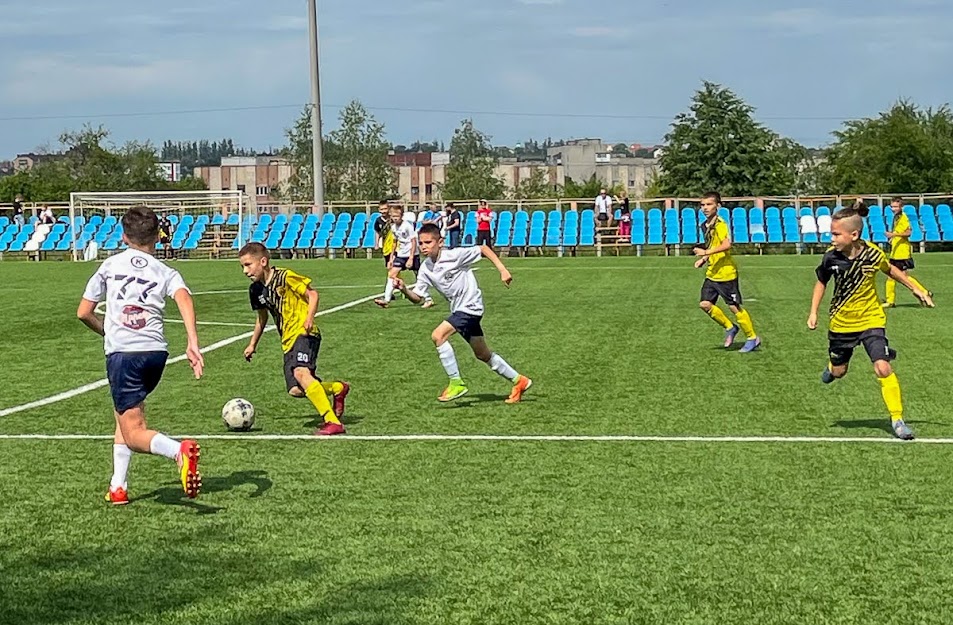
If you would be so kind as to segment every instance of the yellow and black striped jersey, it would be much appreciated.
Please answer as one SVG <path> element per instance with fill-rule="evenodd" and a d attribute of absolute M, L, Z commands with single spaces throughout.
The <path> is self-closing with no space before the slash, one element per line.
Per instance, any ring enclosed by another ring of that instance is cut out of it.
<path fill-rule="evenodd" d="M 732 257 L 730 249 L 724 252 L 713 254 L 708 257 L 708 266 L 706 272 L 706 278 L 716 282 L 725 282 L 738 278 L 737 267 Z M 730 237 L 728 225 L 722 217 L 716 217 L 713 223 L 704 222 L 701 227 L 704 237 L 706 249 L 713 249 L 719 246 Z"/>
<path fill-rule="evenodd" d="M 266 310 L 271 313 L 281 338 L 282 348 L 285 353 L 291 350 L 297 338 L 305 334 L 304 322 L 308 315 L 308 301 L 307 292 L 311 284 L 311 280 L 290 270 L 275 267 L 271 277 L 266 283 L 258 282 L 251 284 L 249 290 L 251 306 L 253 310 Z M 318 334 L 319 332 L 315 324 L 311 333 Z"/>
<path fill-rule="evenodd" d="M 890 241 L 890 258 L 896 260 L 906 260 L 912 258 L 912 251 L 909 236 L 904 237 L 893 237 Z M 894 217 L 893 224 L 891 228 L 891 232 L 904 232 L 911 229 L 911 224 L 907 215 L 902 212 Z"/>
<path fill-rule="evenodd" d="M 816 271 L 817 280 L 826 285 L 833 277 L 834 287 L 830 305 L 830 331 L 846 333 L 885 327 L 886 316 L 877 296 L 876 287 L 876 277 L 878 272 L 889 272 L 890 266 L 888 259 L 880 248 L 866 241 L 860 241 L 865 245 L 858 255 L 853 259 L 832 248 L 827 251 Z"/>

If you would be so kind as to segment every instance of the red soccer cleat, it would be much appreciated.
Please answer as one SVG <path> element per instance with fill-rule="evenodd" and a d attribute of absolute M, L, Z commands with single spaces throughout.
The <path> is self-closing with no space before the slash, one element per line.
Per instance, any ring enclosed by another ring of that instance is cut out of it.
<path fill-rule="evenodd" d="M 314 432 L 314 436 L 331 436 L 345 434 L 346 432 L 344 426 L 338 423 L 327 423 L 322 427 Z"/>
<path fill-rule="evenodd" d="M 197 442 L 193 440 L 184 440 L 181 444 L 177 460 L 180 470 L 182 486 L 185 493 L 189 498 L 197 498 L 202 485 L 201 476 L 198 469 L 198 464 L 200 453 L 200 448 Z"/>
<path fill-rule="evenodd" d="M 118 487 L 116 488 L 110 488 L 105 497 L 105 500 L 113 505 L 125 505 L 129 503 L 127 491 L 122 487 Z"/>
<path fill-rule="evenodd" d="M 334 394 L 333 399 L 333 410 L 336 416 L 340 419 L 345 414 L 345 401 L 350 389 L 348 382 L 341 382 L 343 388 L 340 393 Z"/>

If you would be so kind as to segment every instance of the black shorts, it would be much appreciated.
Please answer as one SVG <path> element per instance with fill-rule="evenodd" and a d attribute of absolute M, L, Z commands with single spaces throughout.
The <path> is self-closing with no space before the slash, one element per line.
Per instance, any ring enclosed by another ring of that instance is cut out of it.
<path fill-rule="evenodd" d="M 485 245 L 492 247 L 493 244 L 492 241 L 491 231 L 487 230 L 478 230 L 476 238 L 476 246 Z"/>
<path fill-rule="evenodd" d="M 171 237 L 169 236 L 163 236 L 159 238 L 159 242 L 164 245 L 168 245 L 171 241 Z"/>
<path fill-rule="evenodd" d="M 412 260 L 408 257 L 396 257 L 394 260 L 393 266 L 401 270 L 408 269 L 415 272 L 419 270 L 420 266 L 420 259 L 419 255 L 415 255 Z"/>
<path fill-rule="evenodd" d="M 321 335 L 303 335 L 298 337 L 290 350 L 284 354 L 284 373 L 288 392 L 297 387 L 301 388 L 294 375 L 295 368 L 305 367 L 316 377 L 317 360 L 321 341 Z"/>
<path fill-rule="evenodd" d="M 392 259 L 393 257 L 393 253 L 389 254 L 384 254 L 383 257 L 385 267 L 389 267 Z"/>
<path fill-rule="evenodd" d="M 741 306 L 743 303 L 743 299 L 740 291 L 738 279 L 726 281 L 715 281 L 706 278 L 701 288 L 700 301 L 715 304 L 720 296 L 728 305 Z"/>
<path fill-rule="evenodd" d="M 160 382 L 169 353 L 162 351 L 150 352 L 116 352 L 108 355 L 106 362 L 108 380 L 115 410 L 122 413 L 141 404 Z"/>
<path fill-rule="evenodd" d="M 463 338 L 469 342 L 472 338 L 481 337 L 485 336 L 481 325 L 482 316 L 478 316 L 463 312 L 453 312 L 446 320 Z"/>
<path fill-rule="evenodd" d="M 915 268 L 914 260 L 912 258 L 908 259 L 889 259 L 890 264 L 898 268 L 899 270 L 904 272 L 909 271 Z"/>
<path fill-rule="evenodd" d="M 596 217 L 597 220 L 602 223 L 607 222 L 609 221 L 609 217 L 607 213 L 599 213 Z"/>
<path fill-rule="evenodd" d="M 829 346 L 829 355 L 831 364 L 835 366 L 842 366 L 848 364 L 856 347 L 862 343 L 871 361 L 876 362 L 882 360 L 890 361 L 897 355 L 890 349 L 884 328 L 874 328 L 863 331 L 846 333 L 834 332 L 828 332 Z"/>

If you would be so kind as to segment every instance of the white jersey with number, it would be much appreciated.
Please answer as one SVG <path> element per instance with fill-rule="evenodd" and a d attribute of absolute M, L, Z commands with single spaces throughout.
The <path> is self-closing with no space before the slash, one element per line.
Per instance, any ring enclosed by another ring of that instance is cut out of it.
<path fill-rule="evenodd" d="M 431 287 L 441 293 L 450 303 L 451 312 L 462 312 L 481 317 L 485 311 L 482 295 L 471 266 L 482 258 L 481 247 L 465 247 L 450 249 L 442 249 L 436 261 L 427 258 L 421 265 L 414 290 L 417 295 L 424 297 Z"/>
<path fill-rule="evenodd" d="M 88 282 L 82 298 L 94 302 L 106 301 L 106 311 L 104 323 L 105 338 L 104 345 L 106 355 L 117 352 L 167 351 L 167 342 L 164 335 L 163 315 L 166 298 L 171 297 L 179 290 L 188 288 L 179 273 L 151 255 L 137 250 L 129 249 L 107 259 Z"/>
<path fill-rule="evenodd" d="M 402 258 L 409 258 L 412 250 L 412 243 L 416 235 L 416 230 L 414 224 L 407 221 L 403 221 L 399 224 L 392 224 L 392 230 L 394 234 L 396 242 L 397 257 Z"/>

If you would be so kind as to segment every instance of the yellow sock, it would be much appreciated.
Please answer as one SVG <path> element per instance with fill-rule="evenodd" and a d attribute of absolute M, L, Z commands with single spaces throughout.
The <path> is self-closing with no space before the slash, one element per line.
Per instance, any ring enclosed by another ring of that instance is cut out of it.
<path fill-rule="evenodd" d="M 732 328 L 732 324 L 731 322 L 721 309 L 716 306 L 712 306 L 712 307 L 708 313 L 711 318 L 717 323 L 726 329 Z"/>
<path fill-rule="evenodd" d="M 926 288 L 915 278 L 911 276 L 908 276 L 908 278 L 912 283 L 913 285 L 925 293 L 928 292 Z"/>
<path fill-rule="evenodd" d="M 886 303 L 891 305 L 895 304 L 896 298 L 896 282 L 893 278 L 888 278 L 886 282 L 885 293 L 886 291 Z"/>
<path fill-rule="evenodd" d="M 315 381 L 310 384 L 305 391 L 307 397 L 315 407 L 319 415 L 327 423 L 331 423 L 340 424 L 340 422 L 334 414 L 332 407 L 322 383 Z"/>
<path fill-rule="evenodd" d="M 757 337 L 754 328 L 752 320 L 746 310 L 742 309 L 735 316 L 739 326 L 749 340 Z"/>
<path fill-rule="evenodd" d="M 903 418 L 903 409 L 901 397 L 901 391 L 897 377 L 893 372 L 885 378 L 879 378 L 883 398 L 891 417 L 892 422 Z"/>
<path fill-rule="evenodd" d="M 339 393 L 343 390 L 343 386 L 341 382 L 334 381 L 332 382 L 321 382 L 322 386 L 328 395 L 335 395 Z"/>

